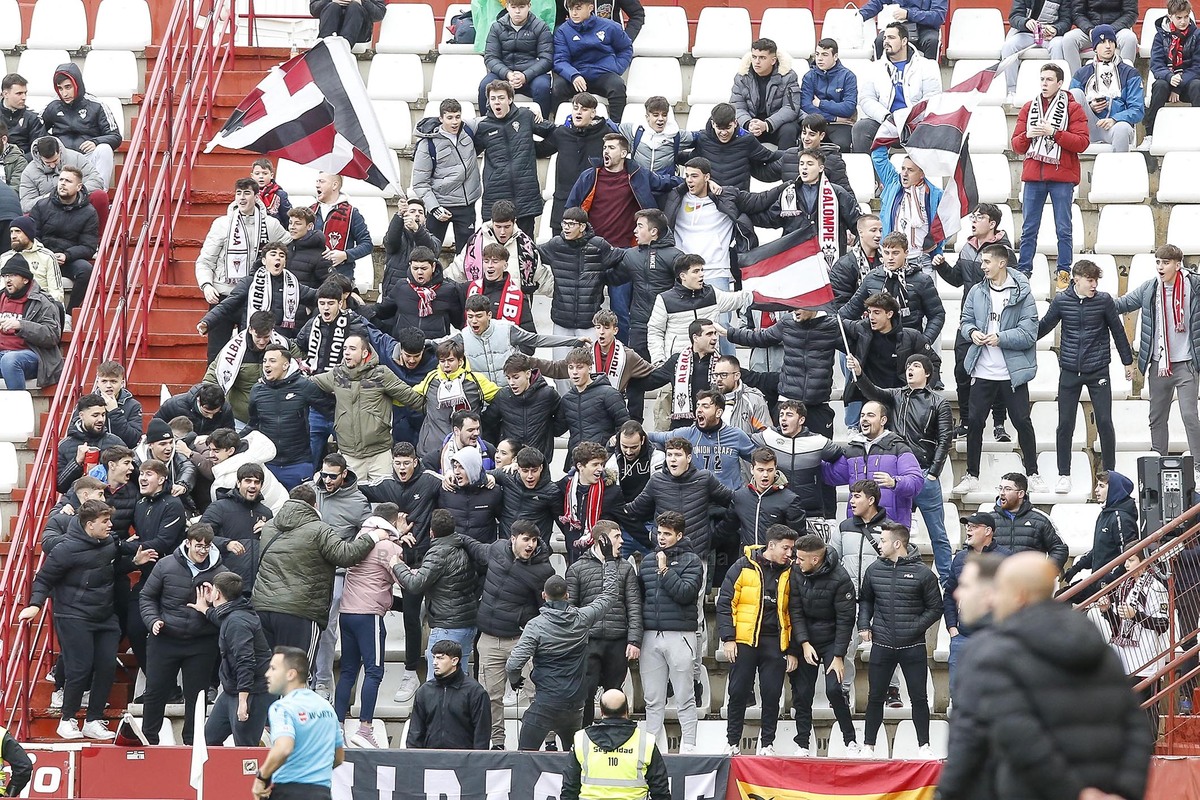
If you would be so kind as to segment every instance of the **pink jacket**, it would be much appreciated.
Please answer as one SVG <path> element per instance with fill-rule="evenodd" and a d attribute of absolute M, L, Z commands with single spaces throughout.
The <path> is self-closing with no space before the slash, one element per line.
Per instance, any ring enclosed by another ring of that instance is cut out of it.
<path fill-rule="evenodd" d="M 402 547 L 390 538 L 377 543 L 364 560 L 347 571 L 341 603 L 341 613 L 385 615 L 392 607 L 392 587 L 397 583 L 390 566 L 391 558 L 402 554 Z M 384 529 L 396 535 L 395 528 L 381 518 L 372 516 L 363 525 L 363 529 Z"/>

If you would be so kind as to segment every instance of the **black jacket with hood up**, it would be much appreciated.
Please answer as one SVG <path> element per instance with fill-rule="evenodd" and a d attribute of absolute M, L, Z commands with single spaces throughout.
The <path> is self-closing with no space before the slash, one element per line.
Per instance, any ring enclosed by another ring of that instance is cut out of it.
<path fill-rule="evenodd" d="M 75 85 L 75 97 L 69 105 L 60 99 L 52 100 L 43 111 L 42 118 L 45 132 L 58 137 L 63 145 L 79 152 L 83 143 L 91 141 L 97 145 L 108 144 L 115 151 L 122 142 L 119 126 L 105 105 L 86 93 L 81 71 L 77 65 L 69 62 L 58 66 L 53 76 L 56 92 L 58 84 L 69 78 Z"/>

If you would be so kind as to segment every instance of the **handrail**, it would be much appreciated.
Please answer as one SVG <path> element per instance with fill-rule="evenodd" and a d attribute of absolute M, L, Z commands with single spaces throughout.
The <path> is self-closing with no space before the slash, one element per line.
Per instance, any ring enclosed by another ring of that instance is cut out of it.
<path fill-rule="evenodd" d="M 40 533 L 56 499 L 56 445 L 66 435 L 73 406 L 93 380 L 96 364 L 111 359 L 123 363 L 131 376 L 148 343 L 150 311 L 154 296 L 168 264 L 176 221 L 189 196 L 192 169 L 213 121 L 213 106 L 221 76 L 233 59 L 234 19 L 228 5 L 235 0 L 176 0 L 150 75 L 95 261 L 95 276 L 77 322 L 34 461 L 9 554 L 0 573 L 0 661 L 4 668 L 0 691 L 3 724 L 18 737 L 30 735 L 32 690 L 48 667 L 52 643 L 47 613 L 33 624 L 18 624 L 17 616 L 26 602 L 41 558 Z"/>

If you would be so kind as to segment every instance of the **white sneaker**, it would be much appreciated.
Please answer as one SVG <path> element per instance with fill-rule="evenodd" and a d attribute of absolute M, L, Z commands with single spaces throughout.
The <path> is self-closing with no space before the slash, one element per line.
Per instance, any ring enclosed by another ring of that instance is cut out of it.
<path fill-rule="evenodd" d="M 978 491 L 980 486 L 979 478 L 968 474 L 951 490 L 951 494 L 966 494 Z"/>
<path fill-rule="evenodd" d="M 331 700 L 331 692 L 327 684 L 319 683 L 314 686 L 314 692 L 327 702 Z"/>
<path fill-rule="evenodd" d="M 511 687 L 511 685 L 507 685 L 503 697 L 503 704 L 506 706 L 516 706 L 518 698 L 516 690 Z"/>
<path fill-rule="evenodd" d="M 1016 106 L 1016 99 L 1015 92 L 1008 92 L 1005 99 L 1005 105 L 1011 107 Z"/>
<path fill-rule="evenodd" d="M 795 753 L 795 757 L 801 757 L 805 758 L 810 757 L 810 752 L 809 748 L 802 747 L 798 747 Z"/>
<path fill-rule="evenodd" d="M 84 734 L 80 729 L 77 720 L 73 719 L 59 721 L 56 731 L 58 738 L 69 740 L 77 740 L 83 738 Z"/>
<path fill-rule="evenodd" d="M 394 702 L 402 704 L 411 702 L 416 692 L 420 685 L 419 677 L 415 671 L 405 670 L 399 687 L 394 697 Z"/>
<path fill-rule="evenodd" d="M 64 690 L 58 689 L 52 693 L 49 706 L 50 709 L 61 709 L 63 704 Z"/>
<path fill-rule="evenodd" d="M 1049 491 L 1045 482 L 1038 474 L 1028 475 L 1028 494 L 1045 493 Z"/>
<path fill-rule="evenodd" d="M 1152 135 L 1146 135 L 1139 146 L 1137 148 L 1138 151 L 1142 151 L 1149 152 L 1151 149 L 1153 137 Z"/>
<path fill-rule="evenodd" d="M 740 747 L 735 744 L 731 744 L 726 747 L 724 754 L 727 756 L 737 756 L 741 755 Z"/>
<path fill-rule="evenodd" d="M 696 746 L 691 744 L 681 744 L 678 751 L 678 755 L 690 755 L 696 753 Z"/>
<path fill-rule="evenodd" d="M 875 747 L 870 745 L 864 745 L 860 747 L 859 756 L 862 759 L 876 759 Z"/>
<path fill-rule="evenodd" d="M 917 753 L 919 759 L 928 760 L 932 760 L 935 758 L 931 747 L 928 743 L 923 745 L 919 746 Z"/>
<path fill-rule="evenodd" d="M 110 730 L 102 720 L 94 720 L 85 722 L 82 728 L 82 735 L 87 738 L 99 740 L 110 740 L 115 739 L 116 734 Z"/>
<path fill-rule="evenodd" d="M 1056 494 L 1070 494 L 1072 487 L 1072 483 L 1070 477 L 1065 475 L 1059 477 L 1054 490 Z"/>
<path fill-rule="evenodd" d="M 856 740 L 845 745 L 845 749 L 847 757 L 856 759 L 862 757 L 862 751 Z"/>
<path fill-rule="evenodd" d="M 756 756 L 761 756 L 776 757 L 776 752 L 773 745 L 767 745 L 765 746 L 759 746 L 756 751 Z"/>
<path fill-rule="evenodd" d="M 382 749 L 373 734 L 373 730 L 369 729 L 359 729 L 355 734 L 350 737 L 349 742 L 351 746 L 359 748 L 374 749 Z"/>

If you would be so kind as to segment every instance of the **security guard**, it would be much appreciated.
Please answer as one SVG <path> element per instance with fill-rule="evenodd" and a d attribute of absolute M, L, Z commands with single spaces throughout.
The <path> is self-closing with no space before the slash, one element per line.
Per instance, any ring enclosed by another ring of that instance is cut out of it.
<path fill-rule="evenodd" d="M 667 769 L 654 741 L 630 719 L 628 701 L 623 692 L 617 689 L 609 689 L 601 697 L 601 721 L 576 734 L 571 756 L 564 773 L 560 800 L 670 800 L 671 795 Z"/>
<path fill-rule="evenodd" d="M 0 727 L 0 761 L 7 764 L 11 772 L 10 778 L 7 785 L 0 784 L 0 797 L 17 797 L 30 781 L 33 769 L 31 759 L 15 738 L 8 733 L 5 728 Z"/>

